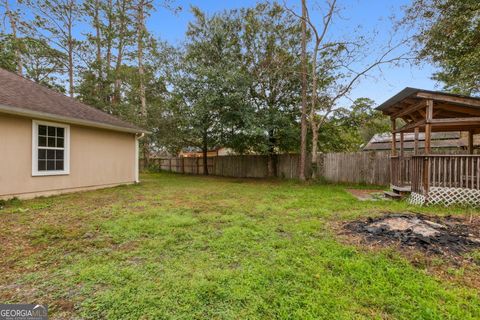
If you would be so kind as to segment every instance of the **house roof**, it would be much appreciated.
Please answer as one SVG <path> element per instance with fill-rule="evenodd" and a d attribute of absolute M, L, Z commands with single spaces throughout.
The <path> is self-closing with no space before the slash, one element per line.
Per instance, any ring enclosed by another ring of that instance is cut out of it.
<path fill-rule="evenodd" d="M 431 144 L 432 148 L 450 148 L 454 149 L 461 148 L 466 148 L 468 144 L 467 138 L 463 138 L 460 132 L 432 132 Z M 390 150 L 392 141 L 392 133 L 381 133 L 379 134 L 375 134 L 370 140 L 362 149 L 364 151 L 375 151 Z M 414 150 L 414 133 L 404 133 L 404 146 L 405 150 Z M 419 148 L 424 148 L 425 136 L 424 132 L 419 132 Z M 397 142 L 400 142 L 400 135 L 396 135 Z M 475 139 L 475 145 L 478 145 L 478 139 Z M 398 144 L 397 149 L 401 146 Z"/>
<path fill-rule="evenodd" d="M 146 133 L 146 131 L 134 125 L 121 120 L 111 115 L 73 99 L 18 75 L 0 68 L 0 112 L 24 116 L 35 117 L 40 119 L 51 120 L 75 124 L 95 127 L 118 131 L 136 133 Z"/>

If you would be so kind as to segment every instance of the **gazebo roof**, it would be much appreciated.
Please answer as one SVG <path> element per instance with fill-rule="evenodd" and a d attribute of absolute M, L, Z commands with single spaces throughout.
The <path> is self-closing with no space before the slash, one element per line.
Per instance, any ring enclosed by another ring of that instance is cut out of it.
<path fill-rule="evenodd" d="M 435 91 L 425 90 L 407 87 L 391 98 L 380 105 L 377 109 L 393 119 L 403 118 L 406 125 L 397 130 L 400 132 L 412 132 L 415 127 L 423 129 L 427 123 L 432 124 L 432 131 L 461 131 L 474 130 L 480 133 L 480 98 Z M 429 103 L 432 105 L 432 114 L 427 114 L 429 108 L 427 108 Z"/>

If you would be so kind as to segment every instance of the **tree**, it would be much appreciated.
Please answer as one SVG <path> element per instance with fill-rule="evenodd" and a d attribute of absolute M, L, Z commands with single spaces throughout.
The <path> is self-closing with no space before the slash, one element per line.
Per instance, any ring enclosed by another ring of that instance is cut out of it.
<path fill-rule="evenodd" d="M 375 102 L 367 98 L 359 98 L 354 101 L 352 105 L 348 107 L 342 107 L 335 109 L 323 124 L 322 129 L 319 133 L 319 150 L 322 152 L 351 152 L 360 151 L 362 146 L 364 146 L 375 134 L 380 133 L 388 132 L 390 124 L 389 119 L 373 108 Z"/>
<path fill-rule="evenodd" d="M 131 18 L 128 13 L 128 0 L 117 0 L 115 4 L 115 14 L 116 18 L 115 22 L 116 28 L 115 26 L 116 50 L 117 54 L 115 62 L 114 73 L 113 80 L 114 78 L 114 91 L 112 103 L 114 107 L 121 102 L 121 97 L 122 71 L 122 67 L 126 49 L 130 43 L 134 33 L 129 27 L 132 23 Z"/>
<path fill-rule="evenodd" d="M 416 45 L 415 50 L 417 57 L 420 61 L 427 60 L 437 66 L 440 70 L 434 73 L 433 78 L 443 83 L 445 90 L 468 95 L 480 95 L 480 47 L 479 43 L 480 35 L 480 2 L 476 0 L 415 0 L 408 8 L 402 23 L 410 29 L 418 30 L 415 36 Z"/>
<path fill-rule="evenodd" d="M 147 110 L 145 93 L 144 64 L 143 58 L 144 54 L 144 46 L 145 38 L 147 37 L 145 24 L 146 14 L 151 7 L 151 2 L 143 0 L 139 0 L 135 5 L 136 17 L 137 48 L 137 60 L 139 76 L 139 94 L 141 105 L 140 110 L 140 114 L 142 118 L 147 118 Z"/>
<path fill-rule="evenodd" d="M 197 8 L 191 8 L 196 20 L 189 24 L 187 35 L 188 39 L 176 84 L 176 98 L 184 104 L 182 110 L 187 119 L 186 123 L 189 134 L 186 138 L 189 145 L 201 148 L 203 155 L 203 162 L 204 174 L 208 175 L 207 153 L 210 148 L 222 145 L 241 149 L 240 140 L 235 139 L 244 134 L 246 119 L 253 113 L 248 111 L 248 104 L 243 103 L 248 91 L 247 77 L 240 65 L 240 56 L 241 48 L 239 44 L 238 33 L 240 29 L 239 19 L 232 12 L 213 15 L 211 18 L 207 16 Z"/>
<path fill-rule="evenodd" d="M 243 63 L 251 79 L 249 98 L 251 103 L 255 110 L 255 128 L 250 134 L 251 151 L 269 155 L 268 168 L 269 176 L 275 176 L 276 156 L 279 152 L 298 151 L 300 143 L 299 123 L 301 115 L 299 107 L 301 99 L 301 79 L 300 75 L 301 63 L 298 58 L 298 54 L 301 50 L 301 24 L 287 13 L 284 8 L 277 3 L 258 3 L 254 8 L 243 9 L 241 13 L 242 27 L 241 42 L 242 40 Z"/>
<path fill-rule="evenodd" d="M 17 72 L 18 63 L 17 56 L 18 58 L 16 47 L 17 40 L 16 39 L 12 41 L 11 35 L 7 35 L 1 34 L 0 57 L 0 67 L 4 69 L 8 70 L 12 72 Z"/>
<path fill-rule="evenodd" d="M 307 123 L 306 119 L 307 107 L 307 62 L 308 64 L 307 58 L 306 47 L 307 39 L 306 16 L 306 0 L 302 0 L 302 50 L 301 54 L 302 64 L 302 98 L 301 121 L 301 140 L 300 153 L 299 174 L 299 178 L 301 181 L 305 181 L 305 167 L 307 148 Z"/>
<path fill-rule="evenodd" d="M 37 35 L 65 54 L 67 58 L 64 64 L 68 75 L 68 93 L 73 98 L 75 90 L 74 80 L 76 65 L 76 53 L 80 43 L 74 36 L 74 28 L 81 18 L 82 13 L 79 5 L 76 0 L 39 0 L 35 1 L 27 1 L 30 7 L 35 15 L 35 19 L 33 25 L 43 31 Z"/>
<path fill-rule="evenodd" d="M 144 57 L 144 53 L 145 41 L 149 41 L 149 35 L 146 28 L 146 17 L 148 16 L 148 12 L 152 9 L 152 1 L 142 0 L 138 0 L 134 5 L 136 26 L 135 27 L 137 39 L 136 40 L 137 46 L 136 50 L 138 71 L 138 90 L 140 102 L 140 107 L 139 114 L 144 127 L 147 123 L 148 116 L 147 111 L 147 106 L 145 82 Z M 148 165 L 150 149 L 149 148 L 148 137 L 143 141 L 142 148 L 144 159 Z"/>
<path fill-rule="evenodd" d="M 367 49 L 372 40 L 361 34 L 354 34 L 351 39 L 337 39 L 330 31 L 332 27 L 334 18 L 338 12 L 337 0 L 324 0 L 323 7 L 325 14 L 321 19 L 321 23 L 317 25 L 312 19 L 308 7 L 304 17 L 287 8 L 290 13 L 308 25 L 313 35 L 314 43 L 311 56 L 311 84 L 310 95 L 311 103 L 309 115 L 309 121 L 312 133 L 311 152 L 312 179 L 316 179 L 317 153 L 319 141 L 319 132 L 331 113 L 335 110 L 337 102 L 348 94 L 359 80 L 374 69 L 384 64 L 390 64 L 409 59 L 407 52 L 400 50 L 408 40 L 404 38 L 394 45 L 390 40 L 377 56 Z M 375 58 L 369 59 L 370 55 Z"/>
<path fill-rule="evenodd" d="M 3 5 L 5 10 L 5 14 L 9 21 L 11 32 L 10 40 L 13 51 L 16 67 L 16 71 L 19 75 L 23 75 L 23 68 L 21 52 L 21 42 L 18 38 L 17 23 L 18 17 L 18 13 L 14 11 L 10 8 L 9 0 L 3 0 Z"/>
<path fill-rule="evenodd" d="M 23 73 L 22 75 L 36 82 L 61 92 L 65 91 L 57 76 L 63 69 L 63 63 L 65 56 L 59 51 L 50 47 L 42 40 L 27 37 L 23 38 L 14 37 L 11 35 L 0 36 L 0 67 L 14 72 L 18 71 L 17 53 L 20 57 Z M 21 43 L 20 50 L 17 52 L 16 44 Z"/>
<path fill-rule="evenodd" d="M 81 100 L 106 112 L 117 115 L 121 114 L 123 91 L 130 85 L 128 81 L 129 77 L 130 65 L 138 64 L 136 50 L 137 38 L 136 23 L 133 23 L 137 13 L 129 0 L 87 0 L 83 2 L 82 12 L 91 26 L 82 47 L 82 58 L 84 65 L 80 68 L 77 89 L 78 96 Z M 149 45 L 150 38 L 145 42 Z M 147 46 L 144 51 L 151 49 Z"/>

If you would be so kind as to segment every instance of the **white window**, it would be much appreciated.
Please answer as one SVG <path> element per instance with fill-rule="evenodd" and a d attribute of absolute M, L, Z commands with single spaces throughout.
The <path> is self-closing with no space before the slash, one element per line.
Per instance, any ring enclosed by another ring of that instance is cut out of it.
<path fill-rule="evenodd" d="M 69 174 L 69 147 L 70 129 L 69 125 L 34 120 L 32 130 L 32 176 L 63 175 Z"/>

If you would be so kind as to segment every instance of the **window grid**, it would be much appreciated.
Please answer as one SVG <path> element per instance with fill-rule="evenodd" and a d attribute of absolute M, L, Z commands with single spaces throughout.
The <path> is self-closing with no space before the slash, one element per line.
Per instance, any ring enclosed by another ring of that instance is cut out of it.
<path fill-rule="evenodd" d="M 38 154 L 37 158 L 38 164 L 38 172 L 61 171 L 65 170 L 65 128 L 46 125 L 38 124 L 38 132 L 37 136 Z"/>

